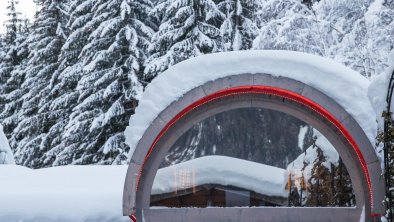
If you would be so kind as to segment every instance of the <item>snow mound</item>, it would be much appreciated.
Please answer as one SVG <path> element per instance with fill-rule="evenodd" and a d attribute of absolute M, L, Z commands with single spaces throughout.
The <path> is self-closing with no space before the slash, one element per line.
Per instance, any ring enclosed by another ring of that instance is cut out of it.
<path fill-rule="evenodd" d="M 259 73 L 267 73 L 276 76 L 281 76 L 294 79 L 309 85 L 319 90 L 332 98 L 339 104 L 350 114 L 351 114 L 363 129 L 373 145 L 374 144 L 377 130 L 376 115 L 371 105 L 367 96 L 367 90 L 369 85 L 369 81 L 358 73 L 342 65 L 331 60 L 316 56 L 299 52 L 262 50 L 256 51 L 250 51 L 242 51 L 219 53 L 200 56 L 180 63 L 172 67 L 157 77 L 149 84 L 140 101 L 135 114 L 131 118 L 129 124 L 125 132 L 127 144 L 131 147 L 129 156 L 131 157 L 139 140 L 156 117 L 161 112 L 174 101 L 178 100 L 184 94 L 192 89 L 209 81 L 215 80 L 220 78 L 237 74 L 248 73 L 254 74 Z"/>
<path fill-rule="evenodd" d="M 384 124 L 382 116 L 383 111 L 387 109 L 387 104 L 386 99 L 387 91 L 389 87 L 389 83 L 390 79 L 391 76 L 394 71 L 394 51 L 393 49 L 391 53 L 390 53 L 388 61 L 389 61 L 389 67 L 381 74 L 374 77 L 368 89 L 368 96 L 377 116 L 375 117 L 378 121 L 378 125 L 379 131 L 383 131 L 383 124 Z M 392 106 L 392 110 L 393 109 L 394 101 L 391 102 Z"/>
<path fill-rule="evenodd" d="M 122 217 L 122 199 L 124 180 L 128 166 L 65 166 L 34 170 L 16 165 L 0 165 L 0 222 L 50 222 L 54 221 L 61 222 L 112 222 L 131 221 L 126 217 Z M 224 185 L 231 185 L 252 190 L 262 194 L 287 197 L 284 187 L 286 182 L 285 170 L 248 161 L 222 156 L 210 156 L 189 161 L 159 170 L 152 190 L 152 194 L 164 193 L 174 191 L 174 170 L 185 169 L 195 169 L 196 181 L 197 185 L 209 183 Z"/>
<path fill-rule="evenodd" d="M 387 105 L 386 98 L 388 91 L 390 79 L 394 70 L 394 50 L 392 50 L 388 58 L 389 66 L 383 73 L 374 77 L 368 89 L 368 96 L 376 114 L 377 123 L 378 127 L 377 132 L 383 132 L 384 128 L 384 120 L 381 114 L 387 109 Z M 384 169 L 383 158 L 383 145 L 381 142 L 376 148 L 376 153 L 377 153 L 381 163 L 381 168 Z M 394 108 L 394 97 L 391 102 L 391 113 Z"/>
<path fill-rule="evenodd" d="M 14 165 L 0 165 L 0 222 L 38 222 L 54 221 L 61 222 L 85 222 L 102 221 L 110 222 L 131 221 L 126 217 L 122 217 L 122 195 L 127 166 L 68 166 L 34 170 L 20 166 Z"/>
<path fill-rule="evenodd" d="M 174 192 L 179 188 L 177 175 L 184 176 L 186 172 L 190 172 L 191 169 L 194 178 L 192 183 L 187 183 L 181 188 L 185 189 L 207 184 L 214 184 L 226 186 L 233 186 L 250 190 L 263 195 L 272 196 L 288 197 L 288 193 L 285 189 L 287 178 L 286 170 L 279 168 L 236 158 L 221 156 L 206 156 L 178 164 L 160 169 L 157 174 L 154 181 L 152 191 L 152 195 Z"/>
<path fill-rule="evenodd" d="M 3 127 L 0 123 L 0 164 L 15 164 L 15 160 L 14 159 L 13 154 L 10 147 L 7 139 L 3 131 Z"/>
<path fill-rule="evenodd" d="M 394 48 L 390 53 L 388 57 L 388 64 L 392 67 L 394 68 Z"/>

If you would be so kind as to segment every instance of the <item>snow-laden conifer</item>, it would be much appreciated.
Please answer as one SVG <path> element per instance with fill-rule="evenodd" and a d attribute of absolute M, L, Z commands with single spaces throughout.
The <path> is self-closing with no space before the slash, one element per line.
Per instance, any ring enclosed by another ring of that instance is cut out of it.
<path fill-rule="evenodd" d="M 75 163 L 89 164 L 94 163 L 108 164 L 125 162 L 128 148 L 124 143 L 124 137 L 123 132 L 129 118 L 133 113 L 139 96 L 142 92 L 142 85 L 139 81 L 146 56 L 146 50 L 149 46 L 153 30 L 147 24 L 148 13 L 152 7 L 150 0 L 135 1 L 119 0 L 112 1 L 95 1 L 92 8 L 93 16 L 82 28 L 89 31 L 87 42 L 83 47 L 79 56 L 80 79 L 75 88 L 78 92 L 77 104 L 73 108 L 66 126 L 64 137 L 65 148 L 57 154 L 55 165 Z M 82 21 L 75 20 L 74 24 Z"/>
<path fill-rule="evenodd" d="M 40 145 L 43 139 L 51 127 L 56 124 L 56 120 L 59 113 L 49 110 L 50 102 L 52 98 L 50 94 L 51 88 L 50 80 L 58 67 L 58 57 L 65 38 L 66 33 L 64 26 L 67 16 L 67 8 L 66 1 L 62 0 L 42 0 L 37 2 L 41 8 L 34 22 L 32 30 L 27 40 L 28 42 L 29 53 L 26 66 L 23 72 L 25 73 L 24 80 L 20 87 L 22 94 L 23 103 L 19 114 L 20 120 L 13 132 L 17 145 L 15 152 L 16 160 L 21 164 L 32 167 L 42 167 L 39 157 L 47 150 L 40 149 Z"/>
<path fill-rule="evenodd" d="M 40 149 L 45 151 L 40 158 L 43 166 L 51 166 L 56 159 L 58 154 L 67 148 L 68 144 L 65 141 L 64 131 L 70 117 L 72 110 L 78 103 L 79 92 L 76 89 L 78 82 L 82 77 L 82 63 L 79 58 L 83 47 L 88 43 L 88 39 L 91 29 L 87 28 L 93 26 L 92 21 L 93 14 L 92 9 L 96 1 L 91 0 L 74 0 L 70 2 L 68 10 L 68 21 L 65 27 L 69 34 L 63 43 L 58 59 L 59 65 L 53 74 L 50 81 L 50 91 L 51 99 L 49 102 L 48 111 L 57 113 L 55 123 L 50 128 L 47 133 L 42 139 L 40 145 Z"/>
<path fill-rule="evenodd" d="M 347 1 L 343 0 L 329 6 L 325 5 L 330 11 L 321 10 L 319 13 L 325 13 L 325 20 L 330 20 L 333 25 L 338 31 L 338 43 L 332 46 L 332 51 L 331 55 L 334 59 L 343 63 L 349 67 L 359 72 L 363 75 L 369 77 L 377 75 L 383 72 L 387 67 L 387 56 L 394 45 L 394 2 L 389 0 L 375 1 Z M 329 13 L 334 10 L 337 13 Z M 322 1 L 319 5 L 323 5 Z"/>
<path fill-rule="evenodd" d="M 218 6 L 225 16 L 225 19 L 222 24 L 220 28 L 223 43 L 226 51 L 239 50 L 244 50 L 251 49 L 253 41 L 257 36 L 258 30 L 256 15 L 257 11 L 261 8 L 262 1 L 247 0 L 248 1 L 234 0 L 226 0 L 219 3 Z"/>
<path fill-rule="evenodd" d="M 152 10 L 151 15 L 160 22 L 159 30 L 154 35 L 152 39 L 152 44 L 150 48 L 151 55 L 147 61 L 146 66 L 144 79 L 149 81 L 159 74 L 173 65 L 189 58 L 208 53 L 218 52 L 223 50 L 220 34 L 220 26 L 225 18 L 225 16 L 219 9 L 213 0 L 163 0 Z"/>
<path fill-rule="evenodd" d="M 28 19 L 20 19 L 20 13 L 16 11 L 16 6 L 18 2 L 13 0 L 8 0 L 7 14 L 9 19 L 5 23 L 6 29 L 3 48 L 5 50 L 0 63 L 0 74 L 2 81 L 2 86 L 0 90 L 0 101 L 1 105 L 0 112 L 0 121 L 3 125 L 4 132 L 10 139 L 11 146 L 16 148 L 15 136 L 14 138 L 13 130 L 19 122 L 19 111 L 21 110 L 22 102 L 21 96 L 22 94 L 21 85 L 24 79 L 25 74 L 23 70 L 24 70 L 28 53 L 28 45 L 26 39 L 29 33 L 30 24 Z"/>
<path fill-rule="evenodd" d="M 259 11 L 258 15 L 261 25 L 259 32 L 259 36 L 254 40 L 254 49 L 274 49 L 298 51 L 310 53 L 324 56 L 325 54 L 326 56 L 325 39 L 328 24 L 324 21 L 318 20 L 312 9 L 308 8 L 307 4 L 303 4 L 301 1 L 285 0 L 272 0 L 264 3 Z"/>
<path fill-rule="evenodd" d="M 6 10 L 7 8 L 7 14 L 6 12 L 7 19 L 4 25 L 5 27 L 5 31 L 4 36 L 1 40 L 1 49 L 0 76 L 0 96 L 3 97 L 7 90 L 7 82 L 11 76 L 11 73 L 14 68 L 20 61 L 17 54 L 16 45 L 16 40 L 19 34 L 19 30 L 21 25 L 20 13 L 16 9 L 16 5 L 19 3 L 15 0 L 8 0 Z M 4 107 L 4 97 L 0 101 L 0 107 Z"/>

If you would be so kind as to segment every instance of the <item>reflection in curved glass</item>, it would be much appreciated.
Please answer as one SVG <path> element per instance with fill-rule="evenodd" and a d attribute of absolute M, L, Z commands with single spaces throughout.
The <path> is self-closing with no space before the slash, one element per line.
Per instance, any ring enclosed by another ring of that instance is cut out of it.
<path fill-rule="evenodd" d="M 151 206 L 178 207 L 259 207 L 263 206 L 278 207 L 296 206 L 301 207 L 344 207 L 355 206 L 355 199 L 349 174 L 335 149 L 324 136 L 307 124 L 293 117 L 280 112 L 266 109 L 248 108 L 242 108 L 217 114 L 202 121 L 194 126 L 178 139 L 163 160 L 155 178 L 151 194 Z"/>

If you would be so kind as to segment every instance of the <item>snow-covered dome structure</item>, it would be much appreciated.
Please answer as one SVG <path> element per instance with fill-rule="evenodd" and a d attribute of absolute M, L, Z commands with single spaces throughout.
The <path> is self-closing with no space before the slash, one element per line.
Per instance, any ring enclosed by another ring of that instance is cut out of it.
<path fill-rule="evenodd" d="M 250 221 L 290 220 L 295 221 L 321 221 L 325 216 L 331 220 L 359 220 L 361 215 L 371 215 L 361 220 L 369 221 L 385 212 L 381 202 L 384 195 L 384 188 L 379 159 L 372 144 L 374 144 L 377 130 L 376 115 L 367 95 L 369 81 L 357 73 L 331 60 L 298 52 L 280 51 L 243 51 L 206 55 L 191 59 L 174 66 L 156 78 L 147 88 L 125 132 L 126 140 L 130 147 L 130 163 L 125 183 L 123 207 L 124 215 L 135 215 L 148 221 L 158 219 L 159 215 L 161 221 L 182 221 L 182 217 L 177 220 L 176 215 L 184 215 L 190 221 L 210 220 L 221 215 L 235 215 L 227 221 L 241 221 L 246 218 Z M 161 161 L 168 150 L 182 134 L 194 124 L 217 113 L 241 107 L 257 107 L 275 110 L 291 115 L 304 121 L 320 131 L 335 148 L 343 160 L 350 174 L 356 198 L 356 208 L 280 208 L 276 209 L 262 208 L 250 209 L 246 208 L 224 209 L 164 209 L 150 208 L 149 203 L 153 181 Z"/>

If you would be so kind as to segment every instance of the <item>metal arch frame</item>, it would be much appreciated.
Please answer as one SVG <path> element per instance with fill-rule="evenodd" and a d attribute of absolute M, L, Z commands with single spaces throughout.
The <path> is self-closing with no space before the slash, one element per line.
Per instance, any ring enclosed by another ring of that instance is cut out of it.
<path fill-rule="evenodd" d="M 274 77 L 268 74 L 240 74 L 209 82 L 188 92 L 179 100 L 174 102 L 161 113 L 149 127 L 139 142 L 131 160 L 125 182 L 123 205 L 124 215 L 137 214 L 137 218 L 143 216 L 147 219 L 158 218 L 158 212 L 164 216 L 184 215 L 180 217 L 187 217 L 189 221 L 205 219 L 211 219 L 215 215 L 239 213 L 233 215 L 235 219 L 226 221 L 240 221 L 239 215 L 249 218 L 248 221 L 261 221 L 262 211 L 267 221 L 286 220 L 272 215 L 287 215 L 287 220 L 295 220 L 305 221 L 302 215 L 308 214 L 309 219 L 313 219 L 310 214 L 318 216 L 314 219 L 322 220 L 322 215 L 332 216 L 340 218 L 347 217 L 355 219 L 360 216 L 363 207 L 372 216 L 384 214 L 384 208 L 381 202 L 384 195 L 384 186 L 380 168 L 380 164 L 372 146 L 359 125 L 346 111 L 333 100 L 319 91 L 303 83 L 288 78 Z M 150 191 L 158 166 L 172 143 L 196 122 L 216 113 L 239 107 L 263 107 L 278 110 L 300 118 L 319 129 L 337 149 L 350 173 L 356 195 L 357 206 L 353 208 L 273 208 L 241 209 L 236 208 L 222 209 L 197 209 L 149 209 Z M 271 97 L 251 96 L 250 100 L 244 97 L 250 96 L 253 90 L 248 93 L 239 94 L 232 90 L 237 88 L 246 92 L 248 87 L 256 89 L 262 86 L 273 89 Z M 314 107 L 308 107 L 308 101 L 320 106 L 326 113 L 319 113 L 323 118 L 316 118 Z M 291 97 L 286 98 L 285 93 L 300 97 L 298 101 L 293 101 Z M 335 124 L 331 121 L 335 121 L 344 126 L 342 130 L 335 129 Z M 189 107 L 197 102 L 198 107 L 191 108 Z M 283 94 L 275 96 L 277 92 L 282 90 Z M 370 221 L 373 217 L 366 217 L 366 221 Z M 176 221 L 174 217 L 170 217 L 170 221 Z M 212 100 L 211 96 L 216 94 L 216 98 Z M 330 115 L 335 119 L 330 120 Z"/>

